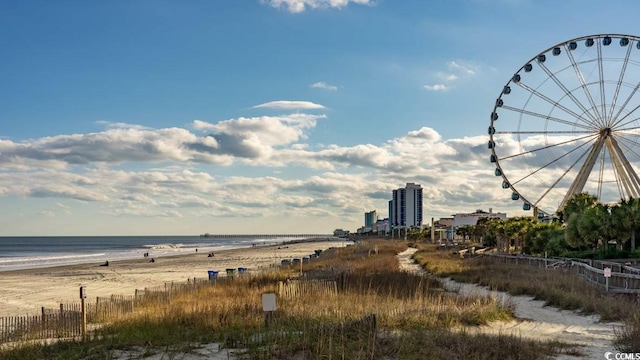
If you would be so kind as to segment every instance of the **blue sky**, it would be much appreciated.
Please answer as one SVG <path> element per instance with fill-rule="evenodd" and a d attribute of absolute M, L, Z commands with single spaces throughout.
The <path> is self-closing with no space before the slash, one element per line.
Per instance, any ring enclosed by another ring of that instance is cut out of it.
<path fill-rule="evenodd" d="M 561 42 L 588 34 L 611 33 L 638 35 L 637 20 L 626 14 L 638 14 L 640 4 L 631 1 L 435 0 L 148 0 L 81 1 L 5 0 L 0 6 L 0 235 L 185 235 L 205 233 L 327 233 L 338 227 L 353 230 L 362 225 L 365 211 L 376 209 L 384 216 L 392 190 L 412 181 L 424 186 L 425 219 L 488 208 L 518 216 L 522 203 L 511 201 L 488 159 L 486 127 L 496 98 L 513 73 L 539 52 Z"/>

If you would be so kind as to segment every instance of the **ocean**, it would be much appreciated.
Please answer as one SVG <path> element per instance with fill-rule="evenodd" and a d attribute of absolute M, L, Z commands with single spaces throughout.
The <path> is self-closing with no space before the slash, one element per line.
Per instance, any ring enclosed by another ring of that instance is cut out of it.
<path fill-rule="evenodd" d="M 0 237 L 0 272 L 5 271 L 89 263 L 103 263 L 107 261 L 111 261 L 141 258 L 148 252 L 150 258 L 193 253 L 198 252 L 213 252 L 221 250 L 256 246 L 280 244 L 284 241 L 303 240 L 305 236 L 288 236 L 280 238 L 267 236 L 248 235 L 221 238 L 217 237 L 183 236 L 108 236 L 74 237 Z"/>

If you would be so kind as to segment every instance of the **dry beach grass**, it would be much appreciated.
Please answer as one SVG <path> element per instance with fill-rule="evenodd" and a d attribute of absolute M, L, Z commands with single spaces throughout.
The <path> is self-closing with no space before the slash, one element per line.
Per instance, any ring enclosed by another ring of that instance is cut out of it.
<path fill-rule="evenodd" d="M 25 346 L 3 354 L 6 359 L 32 359 L 47 358 L 44 354 L 54 354 L 57 359 L 126 359 L 130 358 L 173 359 L 236 358 L 261 359 L 419 359 L 429 358 L 518 359 L 548 358 L 572 349 L 557 342 L 527 340 L 516 336 L 476 334 L 451 330 L 466 325 L 475 326 L 495 321 L 512 319 L 511 307 L 492 296 L 460 296 L 443 290 L 440 283 L 426 277 L 399 270 L 397 254 L 407 249 L 407 243 L 398 241 L 368 241 L 357 246 L 329 249 L 323 252 L 319 258 L 303 266 L 306 280 L 313 278 L 336 282 L 337 293 L 301 293 L 293 297 L 278 296 L 278 309 L 267 329 L 260 301 L 262 293 L 278 292 L 279 282 L 292 281 L 300 269 L 285 267 L 278 271 L 216 284 L 173 296 L 170 302 L 152 303 L 137 307 L 135 313 L 108 320 L 85 342 L 60 342 L 50 346 L 41 345 Z M 207 354 L 202 355 L 202 349 L 209 349 Z"/>

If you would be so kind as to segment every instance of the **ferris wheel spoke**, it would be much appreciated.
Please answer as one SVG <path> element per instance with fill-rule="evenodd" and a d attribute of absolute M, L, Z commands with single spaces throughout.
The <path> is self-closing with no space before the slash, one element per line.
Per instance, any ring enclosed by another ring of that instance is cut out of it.
<path fill-rule="evenodd" d="M 588 115 L 590 119 L 593 123 L 597 123 L 597 118 L 592 115 L 582 102 L 577 99 L 573 94 L 557 77 L 544 63 L 540 63 L 539 66 L 556 84 L 582 111 L 584 114 Z"/>
<path fill-rule="evenodd" d="M 614 134 L 617 134 L 622 135 L 620 134 L 632 135 L 630 134 L 640 135 L 640 132 L 637 131 L 640 130 L 640 126 L 634 126 L 636 127 L 624 128 L 620 128 L 610 131 Z M 632 122 L 638 120 L 638 118 L 632 120 Z"/>
<path fill-rule="evenodd" d="M 498 161 L 505 160 L 516 157 L 530 154 L 541 150 L 563 145 L 571 143 L 589 138 L 592 138 L 599 135 L 597 134 L 591 134 L 593 135 L 582 136 L 584 137 L 576 138 L 572 139 L 558 143 L 530 150 L 516 154 L 508 156 L 507 156 L 497 159 Z"/>
<path fill-rule="evenodd" d="M 496 131 L 495 134 L 515 134 L 526 135 L 547 134 L 572 134 L 570 135 L 577 134 L 592 134 L 595 132 L 591 131 Z"/>
<path fill-rule="evenodd" d="M 636 106 L 632 109 L 632 110 L 620 119 L 615 122 L 611 127 L 616 129 L 620 127 L 623 127 L 639 119 L 637 117 L 623 123 L 621 123 L 637 110 L 640 108 L 640 104 Z"/>
<path fill-rule="evenodd" d="M 620 107 L 618 111 L 614 117 L 613 116 L 612 121 L 610 127 L 612 128 L 616 126 L 632 113 L 636 110 L 637 110 L 640 105 L 635 107 L 631 112 L 619 120 L 617 120 L 618 118 L 631 100 L 640 87 L 640 82 L 638 82 L 634 88 L 627 97 L 625 101 Z"/>
<path fill-rule="evenodd" d="M 613 122 L 613 112 L 616 106 L 617 100 L 623 81 L 625 75 L 628 62 L 633 46 L 633 40 L 627 47 L 627 51 L 625 56 L 625 60 L 623 61 L 622 68 L 620 72 L 617 84 L 616 89 L 614 93 L 613 99 L 610 105 L 609 113 L 606 120 L 607 126 L 610 127 Z"/>
<path fill-rule="evenodd" d="M 592 109 L 596 112 L 596 117 L 600 117 L 600 115 L 594 99 L 590 92 L 586 82 L 580 68 L 574 58 L 572 51 L 571 52 L 565 44 L 565 52 L 569 59 L 583 90 L 590 104 Z"/>
<path fill-rule="evenodd" d="M 535 174 L 544 169 L 557 162 L 563 158 L 567 156 L 581 148 L 587 144 L 589 144 L 586 142 L 569 151 L 555 159 L 547 163 L 541 167 L 533 171 L 527 175 L 520 179 L 512 183 L 512 185 L 515 185 Z M 586 152 L 585 151 L 579 158 L 576 162 L 583 157 Z M 575 166 L 575 162 L 572 166 L 572 167 Z M 571 168 L 570 166 L 569 171 Z"/>
<path fill-rule="evenodd" d="M 584 118 L 570 109 L 563 105 L 558 102 L 554 101 L 548 97 L 534 89 L 520 82 L 516 83 L 524 89 L 543 100 L 552 105 L 562 110 L 577 120 L 579 120 L 588 125 L 592 128 L 597 128 L 602 127 L 593 120 L 587 119 Z M 588 115 L 591 116 L 591 114 Z"/>
<path fill-rule="evenodd" d="M 523 114 L 532 116 L 547 120 L 549 120 L 554 122 L 577 127 L 582 128 L 588 130 L 595 130 L 596 127 L 584 125 L 584 124 L 573 122 L 555 117 L 550 116 L 530 111 L 509 106 L 502 106 L 503 109 L 509 110 Z"/>
<path fill-rule="evenodd" d="M 581 116 L 558 102 L 554 101 L 548 97 L 534 89 L 521 82 L 517 82 L 517 85 L 528 91 L 534 95 L 547 102 L 551 105 L 560 109 L 569 114 L 577 120 L 579 120 L 587 124 L 597 128 L 602 127 L 595 122 L 591 121 L 590 119 L 586 119 Z"/>
<path fill-rule="evenodd" d="M 555 188 L 560 181 L 578 164 L 586 154 L 593 151 L 594 145 L 591 149 L 588 149 L 579 156 L 574 163 L 572 163 L 570 167 L 565 170 L 561 176 L 556 179 L 552 185 L 539 197 L 533 205 L 537 206 L 551 190 Z M 562 156 L 565 156 L 574 151 L 578 149 L 579 147 L 567 153 Z M 584 169 L 584 163 L 583 166 Z M 587 143 L 583 144 L 584 145 Z"/>
<path fill-rule="evenodd" d="M 597 46 L 598 58 L 599 82 L 600 88 L 601 112 L 602 116 L 601 119 L 603 127 L 606 123 L 606 119 L 603 117 L 607 115 L 606 114 L 605 91 L 604 84 L 605 79 L 604 78 L 603 62 L 602 55 L 602 41 L 596 41 Z"/>

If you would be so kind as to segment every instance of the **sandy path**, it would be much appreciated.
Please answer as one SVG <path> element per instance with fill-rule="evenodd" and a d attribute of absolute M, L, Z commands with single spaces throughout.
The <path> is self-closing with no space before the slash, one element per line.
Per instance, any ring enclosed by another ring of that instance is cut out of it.
<path fill-rule="evenodd" d="M 580 350 L 587 359 L 604 359 L 604 354 L 609 351 L 615 351 L 612 341 L 614 337 L 614 328 L 622 326 L 622 323 L 599 323 L 599 316 L 584 316 L 571 311 L 562 310 L 548 306 L 544 306 L 544 301 L 535 300 L 529 296 L 513 296 L 503 292 L 494 291 L 472 284 L 458 283 L 450 279 L 440 279 L 449 290 L 456 291 L 464 295 L 487 295 L 499 298 L 509 304 L 513 304 L 517 320 L 506 322 L 495 322 L 489 325 L 476 328 L 479 332 L 495 334 L 507 334 L 540 340 L 554 340 L 581 345 Z M 398 255 L 401 268 L 406 271 L 427 274 L 424 270 L 412 260 L 412 255 L 418 249 L 410 248 Z M 557 359 L 575 359 L 575 357 L 563 355 Z"/>
<path fill-rule="evenodd" d="M 106 297 L 116 294 L 133 295 L 136 289 L 143 289 L 149 287 L 161 286 L 168 282 L 184 282 L 195 277 L 200 279 L 208 277 L 208 270 L 220 270 L 220 276 L 225 276 L 225 268 L 247 267 L 249 272 L 258 271 L 263 267 L 280 263 L 281 259 L 308 256 L 318 249 L 326 249 L 332 247 L 343 247 L 348 243 L 341 241 L 317 241 L 277 246 L 253 247 L 215 252 L 214 258 L 205 253 L 156 258 L 154 263 L 150 263 L 147 257 L 134 260 L 114 261 L 107 267 L 96 264 L 73 265 L 50 268 L 0 272 L 0 316 L 14 316 L 39 314 L 41 307 L 56 308 L 62 303 L 79 302 L 79 286 L 85 285 L 89 300 L 98 297 Z"/>

